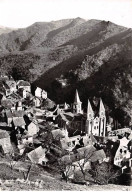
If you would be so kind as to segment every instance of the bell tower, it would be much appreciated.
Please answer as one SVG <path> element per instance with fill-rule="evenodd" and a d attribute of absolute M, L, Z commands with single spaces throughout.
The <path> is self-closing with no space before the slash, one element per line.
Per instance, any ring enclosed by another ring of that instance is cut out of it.
<path fill-rule="evenodd" d="M 106 129 L 106 120 L 105 109 L 101 98 L 100 101 L 99 112 L 100 126 L 100 134 L 98 135 L 103 136 L 105 137 Z"/>
<path fill-rule="evenodd" d="M 80 100 L 78 93 L 78 92 L 76 89 L 75 97 L 73 105 L 73 113 L 78 114 L 78 113 L 82 114 L 83 113 L 82 108 L 82 102 Z"/>
<path fill-rule="evenodd" d="M 87 118 L 86 122 L 85 131 L 86 134 L 91 134 L 92 132 L 94 117 L 94 113 L 92 108 L 91 105 L 90 101 L 88 100 L 87 114 Z"/>

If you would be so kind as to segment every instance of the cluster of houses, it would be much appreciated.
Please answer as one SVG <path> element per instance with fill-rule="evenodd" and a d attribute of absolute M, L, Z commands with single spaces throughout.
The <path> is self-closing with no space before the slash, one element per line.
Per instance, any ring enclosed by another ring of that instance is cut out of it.
<path fill-rule="evenodd" d="M 84 162 L 86 152 L 87 156 L 91 151 L 93 152 L 86 164 L 86 169 L 93 162 L 99 161 L 100 163 L 105 162 L 112 161 L 113 164 L 123 169 L 123 170 L 132 166 L 132 132 L 130 128 L 126 128 L 114 130 L 108 125 L 106 116 L 105 107 L 101 98 L 99 102 L 99 110 L 95 113 L 92 108 L 90 101 L 88 99 L 87 112 L 85 113 L 82 108 L 82 103 L 79 97 L 78 91 L 76 90 L 74 102 L 71 106 L 67 103 L 56 105 L 51 109 L 46 109 L 42 106 L 48 99 L 46 91 L 38 87 L 36 89 L 33 94 L 30 83 L 26 81 L 22 80 L 15 81 L 11 76 L 1 76 L 0 79 L 0 149 L 2 153 L 9 154 L 17 152 L 20 155 L 25 157 L 33 163 L 42 164 L 46 165 L 58 157 L 60 161 L 65 161 L 67 164 L 72 163 L 75 171 L 79 171 L 79 162 Z M 65 152 L 65 154 L 61 154 Z"/>

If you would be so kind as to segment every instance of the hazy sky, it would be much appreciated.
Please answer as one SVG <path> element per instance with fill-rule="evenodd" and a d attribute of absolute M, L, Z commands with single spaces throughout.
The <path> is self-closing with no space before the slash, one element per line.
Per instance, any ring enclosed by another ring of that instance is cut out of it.
<path fill-rule="evenodd" d="M 95 19 L 108 20 L 113 22 L 117 24 L 132 28 L 132 0 L 0 0 L 0 25 L 6 26 L 9 27 L 26 27 L 34 23 L 34 22 L 43 21 L 49 21 L 70 18 L 80 17 L 86 19 Z"/>

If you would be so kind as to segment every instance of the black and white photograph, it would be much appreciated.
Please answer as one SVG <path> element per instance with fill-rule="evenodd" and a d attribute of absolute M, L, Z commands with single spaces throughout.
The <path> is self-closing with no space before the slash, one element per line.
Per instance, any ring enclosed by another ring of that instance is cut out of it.
<path fill-rule="evenodd" d="M 64 191 L 132 191 L 132 0 L 0 0 L 0 191 L 60 191 L 64 193 Z"/>

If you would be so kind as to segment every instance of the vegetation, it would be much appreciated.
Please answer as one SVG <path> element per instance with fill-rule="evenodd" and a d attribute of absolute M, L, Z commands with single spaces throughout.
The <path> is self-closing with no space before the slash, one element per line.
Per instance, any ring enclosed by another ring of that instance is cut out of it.
<path fill-rule="evenodd" d="M 91 174 L 94 180 L 94 182 L 102 185 L 107 185 L 109 183 L 116 182 L 116 180 L 121 174 L 122 173 L 118 170 L 116 170 L 112 167 L 114 166 L 108 162 L 106 162 L 108 163 L 104 162 L 100 164 L 98 163 L 94 163 L 92 166 L 92 170 L 90 170 L 90 174 Z"/>
<path fill-rule="evenodd" d="M 0 58 L 0 62 L 1 72 L 12 74 L 15 79 L 23 79 L 30 80 L 34 86 L 39 86 L 48 91 L 49 95 L 55 102 L 60 103 L 65 102 L 72 103 L 74 94 L 76 87 L 78 88 L 85 109 L 87 103 L 87 98 L 91 98 L 91 101 L 95 95 L 97 98 L 102 97 L 112 118 L 119 121 L 120 127 L 125 126 L 129 126 L 131 118 L 131 111 L 132 107 L 131 98 L 132 93 L 131 84 L 132 75 L 131 68 L 132 63 L 131 60 L 131 50 L 132 32 L 131 30 L 114 24 L 110 22 L 95 20 L 86 21 L 80 18 L 76 18 L 74 19 L 63 20 L 59 21 L 46 23 L 36 23 L 26 29 L 22 29 L 6 34 L 0 35 L 0 49 L 1 53 Z M 62 75 L 64 80 L 65 78 L 68 84 L 64 88 L 56 84 L 56 78 L 60 78 Z"/>

